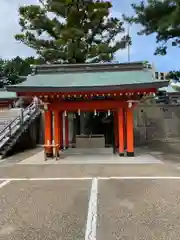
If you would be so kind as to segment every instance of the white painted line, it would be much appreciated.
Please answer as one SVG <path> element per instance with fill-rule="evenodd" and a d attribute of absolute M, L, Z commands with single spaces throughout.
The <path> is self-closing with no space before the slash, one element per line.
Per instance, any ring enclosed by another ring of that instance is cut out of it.
<path fill-rule="evenodd" d="M 0 184 L 0 188 L 2 188 L 9 183 L 10 183 L 10 180 L 6 180 Z"/>
<path fill-rule="evenodd" d="M 96 236 L 97 218 L 97 204 L 98 186 L 98 180 L 97 178 L 93 178 L 92 183 L 91 191 L 90 196 L 88 210 L 87 223 L 86 225 L 85 240 L 96 240 Z"/>
<path fill-rule="evenodd" d="M 0 178 L 0 181 L 7 181 L 5 180 L 12 181 L 53 181 L 66 180 L 64 181 L 69 180 L 74 180 L 72 181 L 77 180 L 91 180 L 94 178 L 92 177 L 73 178 L 68 178 L 64 177 L 66 178 Z"/>
<path fill-rule="evenodd" d="M 91 177 L 76 177 L 78 178 L 72 177 L 73 178 L 67 177 L 60 177 L 56 178 L 0 178 L 0 181 L 71 181 L 78 180 L 76 181 L 91 180 L 95 178 Z M 138 180 L 152 179 L 156 180 L 161 179 L 180 180 L 180 176 L 113 176 L 111 177 L 96 177 L 96 179 L 101 180 L 109 180 L 113 179 L 122 180 L 133 180 L 140 179 Z"/>
<path fill-rule="evenodd" d="M 69 181 L 74 180 L 92 180 L 92 177 L 84 177 L 80 178 L 80 177 L 75 178 L 71 177 L 66 177 L 62 178 L 29 178 L 30 181 L 38 181 L 36 180 L 41 181 L 48 181 L 46 180 L 51 181 L 58 180 L 56 181 L 61 180 L 71 180 Z"/>
<path fill-rule="evenodd" d="M 165 179 L 169 180 L 167 179 L 174 180 L 180 180 L 180 175 L 179 177 L 177 176 L 124 176 L 120 177 L 116 176 L 117 177 L 98 177 L 99 180 L 110 180 L 112 179 L 117 180 L 115 179 L 120 180 L 142 180 L 140 179 L 144 180 L 142 179 L 147 180 L 145 179 L 149 180 L 147 179 L 152 180 L 150 179 L 155 180 L 162 179 L 167 180 Z"/>

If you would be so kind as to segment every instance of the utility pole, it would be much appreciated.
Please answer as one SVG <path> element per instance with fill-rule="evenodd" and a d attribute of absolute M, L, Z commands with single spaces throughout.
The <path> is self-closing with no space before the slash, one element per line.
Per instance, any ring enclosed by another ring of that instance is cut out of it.
<path fill-rule="evenodd" d="M 130 62 L 130 40 L 128 39 L 128 58 L 128 62 Z M 128 23 L 127 35 L 128 33 L 128 37 L 129 39 L 130 35 L 130 25 Z"/>

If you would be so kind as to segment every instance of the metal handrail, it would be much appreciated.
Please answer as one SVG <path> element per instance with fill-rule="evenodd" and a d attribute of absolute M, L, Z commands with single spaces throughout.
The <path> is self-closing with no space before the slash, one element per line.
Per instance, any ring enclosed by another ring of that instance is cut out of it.
<path fill-rule="evenodd" d="M 19 118 L 20 120 L 20 116 L 18 116 L 11 121 L 6 124 L 4 128 L 0 131 L 0 135 L 7 129 Z"/>
<path fill-rule="evenodd" d="M 20 124 L 21 125 L 27 120 L 26 116 L 30 113 L 30 114 L 34 114 L 38 108 L 38 105 L 34 103 L 31 103 L 27 108 L 23 109 L 22 110 L 19 116 L 18 116 L 9 123 L 6 125 L 5 126 L 0 132 L 0 141 L 1 141 L 6 138 L 11 136 L 12 132 L 12 130 Z"/>

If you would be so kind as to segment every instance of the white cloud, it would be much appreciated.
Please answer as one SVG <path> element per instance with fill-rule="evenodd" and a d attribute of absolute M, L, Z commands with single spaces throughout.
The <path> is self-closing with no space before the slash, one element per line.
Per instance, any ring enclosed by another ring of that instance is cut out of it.
<path fill-rule="evenodd" d="M 23 5 L 28 4 L 33 4 L 38 2 L 35 0 L 16 0 L 11 1 L 5 0 L 1 0 L 0 17 L 0 30 L 1 34 L 0 43 L 0 57 L 6 58 L 10 58 L 14 57 L 18 55 L 26 57 L 26 56 L 30 56 L 35 53 L 34 52 L 33 50 L 18 42 L 14 39 L 14 35 L 20 32 L 20 28 L 18 22 L 18 8 Z"/>

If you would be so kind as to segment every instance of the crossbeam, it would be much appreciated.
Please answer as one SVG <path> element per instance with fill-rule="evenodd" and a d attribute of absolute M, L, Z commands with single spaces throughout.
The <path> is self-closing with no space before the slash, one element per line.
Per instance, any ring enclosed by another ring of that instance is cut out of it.
<path fill-rule="evenodd" d="M 116 109 L 122 107 L 127 107 L 128 103 L 124 101 L 112 100 L 90 100 L 88 101 L 60 101 L 49 104 L 48 108 L 53 111 L 56 109 L 56 110 L 63 111 L 75 111 L 79 109 L 83 111 L 90 111 L 95 109 L 98 110 L 111 110 Z"/>

